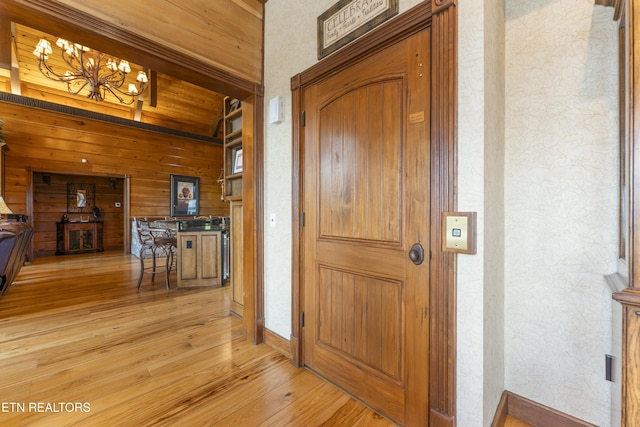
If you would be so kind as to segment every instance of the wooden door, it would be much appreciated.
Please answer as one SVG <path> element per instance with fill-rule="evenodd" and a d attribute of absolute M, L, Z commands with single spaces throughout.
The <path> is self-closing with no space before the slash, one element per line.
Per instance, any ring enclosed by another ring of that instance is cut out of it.
<path fill-rule="evenodd" d="M 305 112 L 304 143 L 304 251 L 303 291 L 304 301 L 303 361 L 305 365 L 400 424 L 426 425 L 428 418 L 429 291 L 430 115 L 430 31 L 425 30 L 348 67 L 339 73 L 306 88 L 302 94 Z M 419 258 L 419 249 L 423 249 L 424 261 L 414 263 L 410 257 Z"/>

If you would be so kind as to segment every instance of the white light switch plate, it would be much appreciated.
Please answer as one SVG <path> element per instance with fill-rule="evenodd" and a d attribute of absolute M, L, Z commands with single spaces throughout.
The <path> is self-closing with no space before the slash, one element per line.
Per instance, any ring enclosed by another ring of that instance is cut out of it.
<path fill-rule="evenodd" d="M 269 123 L 274 124 L 281 123 L 284 119 L 284 102 L 282 96 L 276 96 L 269 101 Z"/>

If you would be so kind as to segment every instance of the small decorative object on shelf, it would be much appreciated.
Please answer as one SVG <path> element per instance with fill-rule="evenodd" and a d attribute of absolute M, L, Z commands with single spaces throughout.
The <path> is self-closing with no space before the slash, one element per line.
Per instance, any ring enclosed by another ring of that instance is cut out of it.
<path fill-rule="evenodd" d="M 242 148 L 236 148 L 234 152 L 234 160 L 233 169 L 232 173 L 235 174 L 242 173 L 243 169 L 243 163 Z"/>
<path fill-rule="evenodd" d="M 240 101 L 237 99 L 233 99 L 229 101 L 229 112 L 232 112 L 240 108 L 241 106 L 241 101 Z"/>
<path fill-rule="evenodd" d="M 225 182 L 224 175 L 224 168 L 221 168 L 219 177 L 218 178 L 216 182 L 221 185 L 221 200 L 225 201 L 224 200 L 224 180 Z"/>

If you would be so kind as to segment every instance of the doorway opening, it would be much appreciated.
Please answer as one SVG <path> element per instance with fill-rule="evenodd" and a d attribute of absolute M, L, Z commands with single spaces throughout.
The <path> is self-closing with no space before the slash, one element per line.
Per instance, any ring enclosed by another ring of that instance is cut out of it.
<path fill-rule="evenodd" d="M 101 250 L 121 250 L 127 253 L 127 244 L 123 230 L 126 223 L 124 214 L 127 209 L 128 202 L 125 190 L 125 177 L 119 176 L 76 175 L 57 172 L 47 172 L 33 171 L 32 176 L 32 195 L 33 205 L 29 215 L 34 230 L 33 249 L 33 257 L 36 258 L 53 255 L 61 252 L 58 247 L 59 239 L 56 230 L 56 224 L 63 222 L 81 222 L 92 223 L 98 221 L 102 223 L 102 229 Z M 69 187 L 80 188 L 80 194 L 86 194 L 83 207 L 77 200 L 77 196 L 71 201 L 69 194 Z M 75 205 L 69 205 L 75 201 Z"/>

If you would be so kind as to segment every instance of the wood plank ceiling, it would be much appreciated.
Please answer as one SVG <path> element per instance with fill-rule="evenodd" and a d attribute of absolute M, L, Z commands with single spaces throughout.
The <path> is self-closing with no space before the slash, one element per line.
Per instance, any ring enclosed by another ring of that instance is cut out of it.
<path fill-rule="evenodd" d="M 162 73 L 155 73 L 156 89 L 153 97 L 150 84 L 143 94 L 141 106 L 120 104 L 113 96 L 107 95 L 105 101 L 99 102 L 87 98 L 85 93 L 74 95 L 69 94 L 64 83 L 51 80 L 43 76 L 38 68 L 38 61 L 32 52 L 40 39 L 45 38 L 51 43 L 54 53 L 48 57 L 55 69 L 64 72 L 67 68 L 55 43 L 58 37 L 67 38 L 64 34 L 47 34 L 20 24 L 12 24 L 12 37 L 7 39 L 11 45 L 12 54 L 11 69 L 0 68 L 0 92 L 14 93 L 31 98 L 141 122 L 208 137 L 218 137 L 214 134 L 223 115 L 223 95 Z M 138 71 L 147 68 L 142 64 L 135 64 L 130 61 L 132 71 L 129 76 L 133 82 Z M 82 40 L 69 40 L 78 43 L 83 44 Z M 10 46 L 0 46 L 1 51 Z"/>

